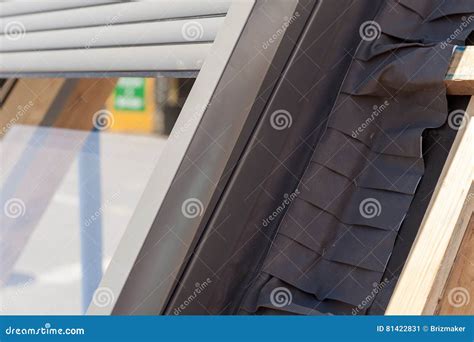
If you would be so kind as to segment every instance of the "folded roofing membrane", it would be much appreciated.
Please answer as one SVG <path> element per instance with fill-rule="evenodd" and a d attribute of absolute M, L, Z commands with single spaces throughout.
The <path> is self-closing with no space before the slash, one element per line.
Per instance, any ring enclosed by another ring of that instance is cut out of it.
<path fill-rule="evenodd" d="M 246 294 L 240 312 L 254 314 L 366 314 L 379 291 L 396 284 L 388 284 L 384 274 L 393 250 L 398 231 L 407 214 L 424 171 L 422 151 L 422 134 L 427 129 L 439 127 L 446 122 L 448 111 L 446 89 L 443 83 L 455 45 L 462 45 L 474 28 L 474 1 L 457 1 L 389 0 L 383 7 L 373 21 L 365 22 L 361 27 L 362 41 L 357 50 L 330 115 L 327 127 L 315 149 L 298 187 L 300 195 L 289 206 L 258 275 Z"/>

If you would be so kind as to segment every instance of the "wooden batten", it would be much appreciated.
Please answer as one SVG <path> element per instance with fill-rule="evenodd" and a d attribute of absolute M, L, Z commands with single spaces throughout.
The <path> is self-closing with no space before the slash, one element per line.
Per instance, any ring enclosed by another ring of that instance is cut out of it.
<path fill-rule="evenodd" d="M 441 296 L 473 210 L 474 201 L 469 197 L 473 196 L 470 191 L 474 176 L 474 98 L 472 98 L 466 112 L 465 119 L 459 130 L 438 182 L 414 243 L 386 311 L 386 315 L 411 315 L 434 314 Z"/>
<path fill-rule="evenodd" d="M 450 66 L 445 79 L 445 82 L 447 89 L 449 95 L 469 95 L 474 96 L 474 46 L 469 46 L 465 47 L 456 47 Z"/>
<path fill-rule="evenodd" d="M 474 312 L 474 228 L 474 215 L 472 215 L 466 232 L 460 248 L 458 252 L 444 290 L 444 292 L 437 308 L 436 313 L 442 315 L 472 315 Z M 468 200 L 474 203 L 474 184 Z"/>

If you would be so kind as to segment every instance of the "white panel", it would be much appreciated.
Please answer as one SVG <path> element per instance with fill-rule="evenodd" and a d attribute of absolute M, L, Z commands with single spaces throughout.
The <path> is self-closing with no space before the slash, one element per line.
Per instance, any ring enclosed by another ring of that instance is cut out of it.
<path fill-rule="evenodd" d="M 161 44 L 195 42 L 209 42 L 214 40 L 219 27 L 223 23 L 224 17 L 216 17 L 214 18 L 205 18 L 184 20 L 149 22 L 142 23 L 92 27 L 87 28 L 47 31 L 27 33 L 19 39 L 12 39 L 5 35 L 0 36 L 0 52 L 54 49 L 61 49 L 80 48 L 84 49 L 96 47 L 121 46 L 152 44 Z"/>
<path fill-rule="evenodd" d="M 33 1 L 9 1 L 0 3 L 0 15 L 1 17 L 31 13 L 36 13 L 40 12 L 80 7 L 117 2 L 112 0 L 93 0 L 71 1 L 59 0 L 37 1 Z"/>
<path fill-rule="evenodd" d="M 104 48 L 73 50 L 62 50 L 0 53 L 0 72 L 7 73 L 61 72 L 79 72 L 136 71 L 177 71 L 196 70 L 200 69 L 212 45 L 211 43 L 191 44 L 113 48 Z"/>
<path fill-rule="evenodd" d="M 108 26 L 120 23 L 126 23 L 150 20 L 158 20 L 199 16 L 225 14 L 230 6 L 231 0 L 156 0 L 154 1 L 148 1 L 114 4 L 103 6 L 97 6 L 24 15 L 0 18 L 0 34 L 8 34 L 13 29 L 28 32 L 53 29 L 83 27 L 104 25 Z"/>

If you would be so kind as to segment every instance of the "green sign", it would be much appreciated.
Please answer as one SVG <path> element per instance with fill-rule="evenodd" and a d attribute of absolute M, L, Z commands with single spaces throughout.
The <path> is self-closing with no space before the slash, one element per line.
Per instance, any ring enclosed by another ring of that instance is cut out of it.
<path fill-rule="evenodd" d="M 114 109 L 122 111 L 145 111 L 145 78 L 120 78 L 115 88 L 114 105 Z"/>

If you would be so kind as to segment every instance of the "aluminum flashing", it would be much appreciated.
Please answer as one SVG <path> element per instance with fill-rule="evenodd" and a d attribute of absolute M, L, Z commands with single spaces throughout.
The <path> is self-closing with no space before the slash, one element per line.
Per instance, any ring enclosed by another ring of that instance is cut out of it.
<path fill-rule="evenodd" d="M 298 56 L 301 64 L 310 62 L 303 54 L 294 56 L 294 50 L 302 44 L 300 37 L 308 21 L 315 21 L 311 16 L 317 5 L 317 1 L 306 0 L 299 2 L 293 13 L 283 17 L 275 14 L 275 25 L 286 28 L 276 55 L 273 59 L 265 81 L 259 90 L 258 100 L 252 106 L 247 132 L 240 140 L 242 152 L 236 155 L 226 169 L 226 177 L 218 183 L 218 190 L 213 198 L 214 207 L 210 208 L 211 216 L 209 221 L 203 222 L 202 235 L 185 268 L 175 291 L 166 308 L 165 314 L 208 314 L 233 313 L 232 303 L 238 299 L 245 286 L 244 279 L 255 265 L 260 249 L 251 243 L 247 244 L 246 236 L 253 236 L 255 228 L 250 218 L 260 222 L 261 218 L 258 214 L 259 203 L 253 208 L 251 203 L 245 203 L 242 197 L 251 193 L 258 184 L 262 172 L 272 170 L 274 160 L 268 155 L 259 160 L 258 167 L 252 160 L 252 170 L 247 169 L 248 153 L 255 152 L 254 147 L 261 152 L 263 147 L 255 143 L 255 131 L 260 131 L 264 126 L 267 131 L 269 106 L 277 106 L 276 100 L 285 101 L 285 97 L 275 96 L 275 92 L 281 93 L 290 98 L 301 90 L 293 87 L 298 77 L 301 82 L 305 78 L 305 84 L 313 86 L 319 76 L 300 73 L 296 78 L 288 78 L 288 65 L 295 65 L 295 60 Z M 201 293 L 197 301 L 190 303 L 184 311 L 180 307 L 194 290 L 196 283 L 201 283 L 208 278 L 212 280 L 207 289 Z M 241 258 L 238 251 L 247 253 L 251 250 L 252 256 L 249 260 Z M 254 26 L 271 24 L 256 17 Z M 271 146 L 277 149 L 284 145 L 284 138 Z M 255 48 L 259 48 L 271 35 L 266 34 Z M 308 104 L 295 101 L 294 106 L 305 106 Z M 266 132 L 274 134 L 276 130 L 272 128 Z M 310 38 L 304 43 L 310 45 Z M 255 208 L 256 213 L 250 213 Z M 235 174 L 239 175 L 236 179 Z"/>
<path fill-rule="evenodd" d="M 312 154 L 312 147 L 319 139 L 341 83 L 360 39 L 358 29 L 361 23 L 372 18 L 377 10 L 372 1 L 348 1 L 341 2 L 341 7 L 335 8 L 330 1 L 315 2 L 300 4 L 303 8 L 298 10 L 303 18 L 311 12 L 306 28 L 300 38 L 293 33 L 288 36 L 289 49 L 295 49 L 277 84 L 271 90 L 270 96 L 252 137 L 229 182 L 184 275 L 180 280 L 180 285 L 167 309 L 167 314 L 234 314 L 238 312 L 241 299 L 248 286 L 252 282 L 282 216 L 281 207 L 285 207 L 284 201 L 291 198 L 305 167 Z M 194 285 L 209 277 L 212 281 L 196 300 L 189 303 L 183 311 L 180 306 L 193 293 Z M 274 118 L 277 114 L 292 121 L 277 127 Z M 263 221 L 277 211 L 278 215 L 270 221 Z M 302 24 L 297 19 L 293 25 Z M 322 52 L 321 45 L 326 47 Z"/>
<path fill-rule="evenodd" d="M 226 173 L 239 158 L 242 148 L 242 136 L 249 135 L 253 128 L 251 108 L 255 105 L 265 105 L 259 98 L 261 88 L 268 74 L 274 72 L 271 65 L 283 35 L 278 36 L 265 48 L 261 46 L 282 26 L 282 17 L 291 18 L 298 2 L 285 0 L 275 1 L 257 1 L 223 75 L 212 101 L 209 105 L 164 202 L 160 210 L 139 256 L 140 262 L 136 264 L 113 312 L 115 314 L 132 314 L 163 313 L 169 297 L 174 289 L 179 283 L 178 278 L 200 237 L 202 227 L 208 219 L 216 200 L 216 195 L 222 191 L 219 187 L 221 179 L 228 177 Z M 189 203 L 201 204 L 200 216 L 186 217 L 183 213 Z M 163 260 L 162 264 L 155 261 Z"/>

